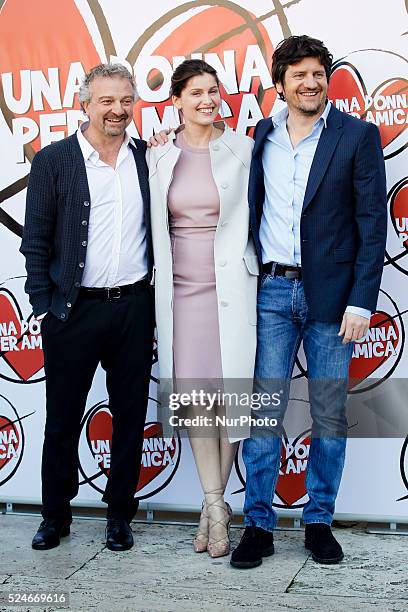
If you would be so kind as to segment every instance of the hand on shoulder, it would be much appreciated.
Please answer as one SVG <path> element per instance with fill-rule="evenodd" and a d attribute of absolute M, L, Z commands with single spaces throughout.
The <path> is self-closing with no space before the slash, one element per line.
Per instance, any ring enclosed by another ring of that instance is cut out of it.
<path fill-rule="evenodd" d="M 168 136 L 173 130 L 174 132 L 174 128 L 170 128 L 166 130 L 162 130 L 158 133 L 151 136 L 147 142 L 147 148 L 161 146 L 165 145 L 168 141 Z"/>

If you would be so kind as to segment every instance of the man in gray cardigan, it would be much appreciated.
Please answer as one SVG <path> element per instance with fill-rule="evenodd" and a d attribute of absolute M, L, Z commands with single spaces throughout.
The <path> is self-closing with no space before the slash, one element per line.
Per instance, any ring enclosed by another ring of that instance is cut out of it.
<path fill-rule="evenodd" d="M 149 282 L 152 266 L 148 178 L 144 141 L 130 139 L 125 130 L 132 118 L 135 95 L 135 84 L 132 75 L 119 63 L 96 66 L 86 75 L 79 94 L 80 100 L 88 119 L 74 135 L 44 148 L 34 158 L 27 192 L 26 215 L 21 251 L 26 257 L 27 278 L 26 289 L 36 317 L 45 313 L 42 323 L 47 403 L 42 465 L 43 520 L 32 542 L 33 548 L 43 550 L 58 546 L 61 537 L 69 534 L 72 518 L 70 502 L 78 493 L 78 445 L 81 421 L 94 375 L 99 362 L 105 370 L 110 409 L 113 419 L 111 465 L 103 500 L 108 504 L 107 547 L 113 550 L 127 550 L 134 544 L 129 524 L 137 509 L 135 494 L 139 473 L 152 358 L 154 316 L 153 303 Z"/>

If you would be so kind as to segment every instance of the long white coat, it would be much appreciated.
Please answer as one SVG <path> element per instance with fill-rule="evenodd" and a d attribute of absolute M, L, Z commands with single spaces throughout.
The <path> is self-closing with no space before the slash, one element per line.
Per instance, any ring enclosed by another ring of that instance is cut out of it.
<path fill-rule="evenodd" d="M 235 133 L 221 123 L 221 127 L 225 128 L 221 137 L 209 143 L 212 172 L 220 200 L 220 212 L 214 240 L 214 256 L 222 367 L 224 382 L 224 394 L 241 392 L 238 410 L 235 401 L 226 401 L 227 419 L 236 419 L 228 422 L 228 434 L 231 441 L 246 437 L 250 434 L 249 420 L 241 419 L 237 428 L 237 416 L 250 417 L 250 406 L 245 397 L 251 394 L 255 360 L 256 342 L 256 304 L 258 268 L 257 256 L 252 242 L 249 238 L 249 211 L 247 198 L 248 180 L 253 142 L 251 138 Z M 175 166 L 182 151 L 174 145 L 175 133 L 172 132 L 166 145 L 152 148 L 148 151 L 149 178 L 151 198 L 151 220 L 153 241 L 156 315 L 159 367 L 161 382 L 161 402 L 172 390 L 173 368 L 173 278 L 171 244 L 169 231 L 167 197 Z M 163 429 L 170 431 L 164 421 Z"/>

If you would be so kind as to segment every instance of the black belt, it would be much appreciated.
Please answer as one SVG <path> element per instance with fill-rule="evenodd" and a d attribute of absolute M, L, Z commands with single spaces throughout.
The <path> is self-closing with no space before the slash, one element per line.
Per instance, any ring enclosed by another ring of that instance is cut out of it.
<path fill-rule="evenodd" d="M 274 276 L 283 276 L 291 280 L 300 279 L 302 278 L 302 272 L 300 267 L 292 266 L 288 266 L 273 262 L 269 262 L 262 265 L 262 272 L 266 274 L 271 274 Z"/>
<path fill-rule="evenodd" d="M 87 298 L 93 298 L 111 300 L 116 300 L 126 295 L 138 293 L 142 288 L 148 286 L 148 280 L 147 277 L 133 284 L 109 288 L 99 288 L 81 287 L 79 291 L 79 296 Z"/>

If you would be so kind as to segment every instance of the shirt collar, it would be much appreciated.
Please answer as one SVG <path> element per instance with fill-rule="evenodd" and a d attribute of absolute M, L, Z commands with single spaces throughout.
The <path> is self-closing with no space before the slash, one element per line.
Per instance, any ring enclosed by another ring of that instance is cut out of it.
<path fill-rule="evenodd" d="M 79 127 L 77 131 L 77 136 L 79 145 L 81 149 L 85 161 L 89 160 L 92 156 L 96 156 L 99 160 L 99 154 L 85 137 L 83 133 L 89 126 L 89 121 L 84 121 Z M 127 132 L 125 133 L 124 143 L 122 145 L 135 147 L 134 143 Z"/>
<path fill-rule="evenodd" d="M 316 123 L 321 120 L 323 120 L 324 126 L 325 127 L 327 128 L 327 119 L 330 112 L 331 108 L 332 105 L 330 101 L 328 101 L 322 114 Z"/>
<path fill-rule="evenodd" d="M 272 117 L 272 121 L 275 128 L 280 127 L 285 125 L 288 115 L 288 108 L 286 107 L 282 109 L 282 110 Z"/>
<path fill-rule="evenodd" d="M 280 127 L 285 126 L 288 115 L 288 108 L 286 107 L 278 113 L 272 117 L 272 120 L 274 127 Z M 325 127 L 327 127 L 327 118 L 329 113 L 331 109 L 331 103 L 332 102 L 328 101 L 323 112 L 320 116 L 316 121 L 314 125 L 315 127 L 319 121 L 323 121 Z"/>

